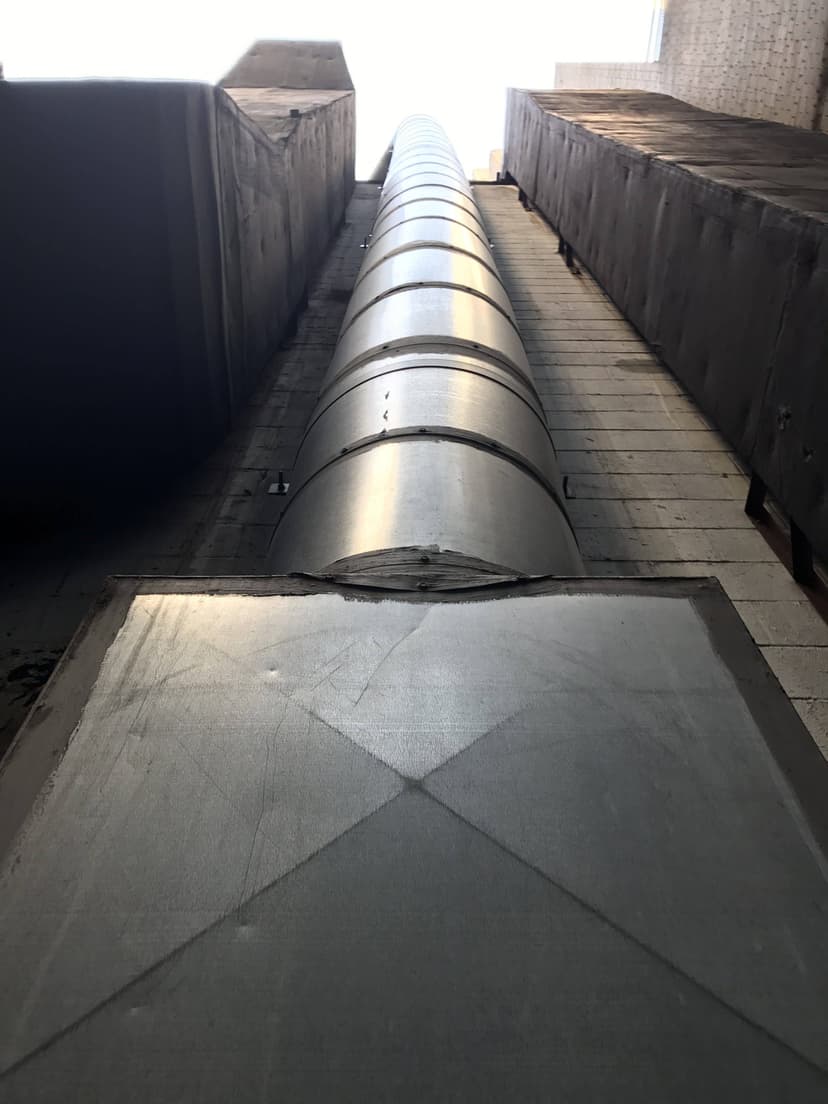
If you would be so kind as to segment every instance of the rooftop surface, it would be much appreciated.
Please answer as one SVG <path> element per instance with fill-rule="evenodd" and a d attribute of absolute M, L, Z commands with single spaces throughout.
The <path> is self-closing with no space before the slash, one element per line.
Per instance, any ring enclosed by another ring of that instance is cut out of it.
<path fill-rule="evenodd" d="M 705 111 L 669 96 L 647 92 L 612 90 L 556 91 L 533 91 L 529 94 L 545 111 L 560 116 L 604 136 L 689 170 L 702 169 L 704 176 L 816 218 L 828 219 L 828 135 L 766 121 Z"/>
<path fill-rule="evenodd" d="M 353 85 L 346 63 L 341 43 L 334 41 L 307 41 L 261 40 L 254 43 L 219 83 L 224 87 L 276 87 L 294 89 L 334 89 L 353 92 Z"/>

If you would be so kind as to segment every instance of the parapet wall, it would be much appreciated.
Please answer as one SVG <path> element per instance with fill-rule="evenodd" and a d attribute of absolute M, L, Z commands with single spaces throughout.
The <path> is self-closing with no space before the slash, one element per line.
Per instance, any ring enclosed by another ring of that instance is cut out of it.
<path fill-rule="evenodd" d="M 306 297 L 307 285 L 341 219 L 353 186 L 354 96 L 349 90 L 258 89 L 259 97 L 272 93 L 264 128 L 243 101 L 220 88 L 187 82 L 98 82 L 0 83 L 0 111 L 4 132 L 3 262 L 9 288 L 2 306 L 4 389 L 0 430 L 4 501 L 17 505 L 83 498 L 103 484 L 121 485 L 191 459 L 221 437 Z"/>
<path fill-rule="evenodd" d="M 828 226 L 828 136 L 737 117 L 710 114 L 667 97 L 639 92 L 533 92 L 510 90 L 504 169 L 571 245 L 616 302 L 824 557 L 828 556 L 828 452 L 825 429 L 828 420 Z"/>

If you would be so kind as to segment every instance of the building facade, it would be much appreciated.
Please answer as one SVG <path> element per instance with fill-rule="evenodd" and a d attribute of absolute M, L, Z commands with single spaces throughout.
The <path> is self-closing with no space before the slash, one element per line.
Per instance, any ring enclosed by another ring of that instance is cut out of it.
<path fill-rule="evenodd" d="M 708 110 L 754 117 L 815 130 L 828 131 L 828 113 L 826 109 L 826 59 L 828 55 L 828 0 L 658 0 L 663 10 L 663 32 L 656 60 L 639 63 L 558 63 L 555 73 L 556 88 L 630 88 L 666 93 Z M 657 6 L 654 22 L 662 17 Z M 658 46 L 658 35 L 650 44 Z"/>

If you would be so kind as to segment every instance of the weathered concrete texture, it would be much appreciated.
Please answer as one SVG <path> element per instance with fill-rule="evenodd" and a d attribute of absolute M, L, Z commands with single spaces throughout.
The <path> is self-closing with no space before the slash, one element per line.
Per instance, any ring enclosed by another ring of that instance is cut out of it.
<path fill-rule="evenodd" d="M 250 88 L 325 89 L 353 91 L 354 87 L 345 60 L 341 43 L 334 41 L 296 41 L 260 40 L 254 44 L 219 83 L 224 88 Z"/>
<path fill-rule="evenodd" d="M 101 591 L 105 577 L 112 574 L 242 574 L 266 572 L 265 556 L 284 499 L 267 491 L 282 470 L 288 482 L 295 453 L 335 347 L 337 334 L 363 255 L 360 244 L 374 223 L 378 192 L 374 185 L 358 185 L 349 205 L 344 226 L 311 286 L 308 305 L 299 319 L 297 331 L 270 363 L 253 393 L 242 403 L 235 427 L 222 444 L 188 475 L 154 480 L 139 500 L 133 495 L 109 495 L 58 533 L 48 530 L 5 536 L 0 584 L 0 753 L 9 743 L 46 678 L 86 612 Z"/>
<path fill-rule="evenodd" d="M 828 556 L 828 461 L 824 430 L 828 409 L 828 312 L 828 136 L 760 122 L 706 113 L 668 97 L 632 92 L 511 92 L 507 128 L 506 168 L 530 198 L 575 249 L 629 319 L 651 343 L 754 472 L 758 473 L 823 556 Z"/>
<path fill-rule="evenodd" d="M 23 507 L 52 508 L 61 500 L 87 499 L 99 488 L 146 482 L 149 468 L 163 472 L 200 454 L 225 433 L 307 294 L 308 283 L 342 217 L 353 183 L 354 109 L 352 92 L 277 93 L 263 114 L 281 123 L 268 134 L 223 89 L 179 82 L 25 82 L 0 84 L 3 147 L 16 152 L 4 169 L 3 237 L 5 271 L 13 273 L 1 306 L 6 371 L 0 435 L 4 501 Z"/>
<path fill-rule="evenodd" d="M 521 208 L 514 187 L 477 187 L 474 191 L 495 247 L 495 257 L 515 309 L 567 483 L 568 507 L 590 575 L 716 576 L 823 752 L 828 757 L 828 627 L 742 509 L 748 483 L 738 459 L 707 422 L 686 392 L 581 266 L 575 276 L 557 253 L 557 238 L 542 218 Z"/>
<path fill-rule="evenodd" d="M 825 113 L 825 86 L 824 53 L 828 39 L 828 3 L 824 0 L 671 0 L 666 8 L 660 58 L 654 63 L 556 63 L 555 87 L 572 89 L 640 89 L 670 94 L 707 109 L 750 116 L 807 128 L 828 130 L 828 117 Z"/>

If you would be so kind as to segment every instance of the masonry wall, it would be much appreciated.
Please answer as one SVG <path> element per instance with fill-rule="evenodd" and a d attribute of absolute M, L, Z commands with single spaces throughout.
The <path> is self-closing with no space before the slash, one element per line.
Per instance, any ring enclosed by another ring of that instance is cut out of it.
<path fill-rule="evenodd" d="M 660 61 L 649 64 L 600 63 L 596 64 L 558 63 L 555 72 L 555 88 L 631 88 L 666 93 L 709 110 L 766 119 L 811 129 L 828 129 L 828 116 L 825 112 L 825 59 L 828 34 L 828 0 L 670 0 L 666 9 Z"/>

